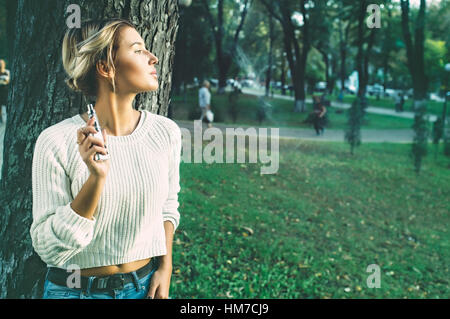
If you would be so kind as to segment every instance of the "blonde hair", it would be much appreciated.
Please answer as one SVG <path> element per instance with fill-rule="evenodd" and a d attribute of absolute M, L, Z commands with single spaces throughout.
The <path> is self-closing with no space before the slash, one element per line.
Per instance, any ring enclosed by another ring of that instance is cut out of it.
<path fill-rule="evenodd" d="M 74 91 L 81 92 L 86 96 L 95 97 L 98 93 L 98 85 L 96 77 L 96 65 L 100 60 L 105 61 L 109 70 L 115 70 L 114 62 L 116 58 L 116 54 L 118 47 L 118 36 L 121 28 L 128 26 L 137 29 L 132 23 L 126 20 L 115 18 L 116 19 L 94 20 L 88 20 L 82 23 L 81 28 L 72 28 L 67 30 L 64 36 L 62 46 L 62 60 L 63 66 L 68 76 L 65 80 L 66 84 Z M 113 93 L 115 91 L 115 83 L 113 77 L 112 82 Z"/>

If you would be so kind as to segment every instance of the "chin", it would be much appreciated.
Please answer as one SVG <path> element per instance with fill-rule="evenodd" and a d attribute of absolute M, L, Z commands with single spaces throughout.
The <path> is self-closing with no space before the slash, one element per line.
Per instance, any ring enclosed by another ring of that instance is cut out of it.
<path fill-rule="evenodd" d="M 144 89 L 140 90 L 140 92 L 148 92 L 157 91 L 159 87 L 158 85 L 153 85 L 146 88 L 142 88 Z"/>

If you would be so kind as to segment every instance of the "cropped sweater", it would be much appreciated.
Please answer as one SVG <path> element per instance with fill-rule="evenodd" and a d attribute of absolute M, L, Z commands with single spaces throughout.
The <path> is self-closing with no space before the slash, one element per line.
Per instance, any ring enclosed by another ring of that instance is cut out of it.
<path fill-rule="evenodd" d="M 181 130 L 175 122 L 166 117 L 142 110 L 138 126 L 131 134 L 124 136 L 107 136 L 107 142 L 110 164 L 110 168 L 92 220 L 77 214 L 70 205 L 90 175 L 87 165 L 82 159 L 77 146 L 77 129 L 87 124 L 79 114 L 68 118 L 43 130 L 38 137 L 35 145 L 32 166 L 32 208 L 33 220 L 30 230 L 33 248 L 47 265 L 67 269 L 69 265 L 77 265 L 80 269 L 120 264 L 167 254 L 164 221 L 172 222 L 176 231 L 180 220 L 178 194 L 180 190 L 179 173 L 181 146 Z"/>

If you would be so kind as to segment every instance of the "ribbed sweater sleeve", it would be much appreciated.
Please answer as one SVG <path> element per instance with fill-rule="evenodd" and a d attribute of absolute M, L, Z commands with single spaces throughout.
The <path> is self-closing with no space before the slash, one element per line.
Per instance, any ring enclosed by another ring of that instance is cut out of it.
<path fill-rule="evenodd" d="M 181 137 L 181 131 L 176 122 L 170 121 L 170 131 L 169 129 L 170 137 L 170 147 L 169 170 L 169 189 L 168 196 L 163 206 L 163 221 L 171 221 L 174 225 L 174 233 L 177 228 L 179 224 L 180 218 L 180 214 L 178 210 L 179 204 L 178 198 L 178 194 L 180 190 L 180 182 L 179 169 L 181 158 L 181 148 L 182 144 Z"/>
<path fill-rule="evenodd" d="M 62 265 L 89 244 L 93 238 L 95 219 L 90 220 L 74 212 L 70 205 L 73 200 L 70 185 L 70 180 L 65 171 L 66 163 L 62 162 L 65 157 L 58 146 L 61 142 L 54 132 L 45 129 L 39 136 L 35 145 L 32 166 L 32 190 L 33 204 L 32 208 L 33 220 L 30 232 L 34 249 L 45 263 L 58 267 Z"/>

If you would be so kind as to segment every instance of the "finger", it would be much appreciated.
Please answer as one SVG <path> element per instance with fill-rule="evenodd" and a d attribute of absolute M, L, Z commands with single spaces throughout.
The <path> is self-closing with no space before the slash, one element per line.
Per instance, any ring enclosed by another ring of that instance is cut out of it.
<path fill-rule="evenodd" d="M 156 286 L 151 284 L 150 287 L 149 291 L 147 295 L 147 299 L 155 299 Z"/>
<path fill-rule="evenodd" d="M 80 133 L 83 134 L 85 136 L 87 136 L 92 133 L 92 134 L 96 134 L 97 132 L 93 126 L 84 126 L 86 127 L 81 127 L 79 130 L 79 135 Z"/>
<path fill-rule="evenodd" d="M 81 142 L 91 133 L 95 134 L 96 132 L 94 128 L 92 127 L 80 127 L 77 131 L 77 141 L 80 142 Z"/>
<path fill-rule="evenodd" d="M 90 159 L 91 158 L 92 158 L 94 154 L 98 153 L 102 154 L 107 155 L 107 153 L 106 149 L 98 146 L 93 146 L 93 147 L 89 149 L 87 153 Z"/>
<path fill-rule="evenodd" d="M 105 145 L 102 139 L 94 136 L 93 135 L 89 135 L 87 138 L 87 140 L 93 145 L 88 145 L 90 146 L 95 145 L 99 146 L 104 147 Z"/>
<path fill-rule="evenodd" d="M 81 144 L 82 150 L 85 152 L 90 151 L 88 150 L 92 148 L 92 146 L 99 146 L 103 148 L 104 146 L 104 145 L 101 139 L 97 138 L 92 135 L 89 135 L 85 137 Z"/>
<path fill-rule="evenodd" d="M 104 144 L 106 148 L 107 142 L 107 137 L 106 130 L 104 129 L 102 129 L 102 133 L 104 140 Z"/>
<path fill-rule="evenodd" d="M 86 137 L 82 132 L 81 128 L 77 129 L 77 135 L 76 140 L 79 145 L 83 144 L 84 141 Z"/>

